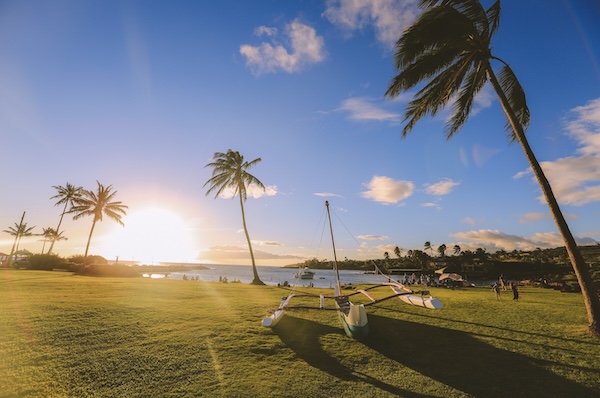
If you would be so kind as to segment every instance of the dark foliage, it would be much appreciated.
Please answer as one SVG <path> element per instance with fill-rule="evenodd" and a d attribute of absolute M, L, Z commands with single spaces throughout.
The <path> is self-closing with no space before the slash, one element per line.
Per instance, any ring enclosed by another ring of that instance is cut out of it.
<path fill-rule="evenodd" d="M 80 265 L 88 265 L 97 264 L 106 265 L 109 263 L 108 262 L 104 257 L 96 255 L 88 255 L 87 257 L 82 255 L 78 255 L 69 257 L 70 262 Z"/>
<path fill-rule="evenodd" d="M 56 255 L 42 254 L 35 254 L 28 257 L 28 262 L 29 264 L 28 269 L 35 270 L 47 270 L 51 271 L 55 269 L 69 269 L 69 265 L 66 260 Z"/>

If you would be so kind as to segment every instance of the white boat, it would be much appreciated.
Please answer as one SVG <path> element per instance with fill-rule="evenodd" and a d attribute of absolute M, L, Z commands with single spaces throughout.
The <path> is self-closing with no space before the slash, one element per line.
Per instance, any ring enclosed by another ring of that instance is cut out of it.
<path fill-rule="evenodd" d="M 294 274 L 295 278 L 303 279 L 305 280 L 314 278 L 315 272 L 309 270 L 308 267 L 305 267 L 301 269 L 296 273 Z"/>

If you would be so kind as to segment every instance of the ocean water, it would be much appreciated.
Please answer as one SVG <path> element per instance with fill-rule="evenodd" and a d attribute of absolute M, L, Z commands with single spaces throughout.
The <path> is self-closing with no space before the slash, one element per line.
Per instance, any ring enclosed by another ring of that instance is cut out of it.
<path fill-rule="evenodd" d="M 333 288 L 336 279 L 334 270 L 311 270 L 315 272 L 314 280 L 301 280 L 293 276 L 299 270 L 296 268 L 286 268 L 263 266 L 257 266 L 257 270 L 259 277 L 265 284 L 270 285 L 284 284 L 287 281 L 289 285 L 296 286 L 308 286 L 312 283 L 313 287 L 326 288 Z M 220 278 L 226 277 L 229 283 L 235 280 L 244 283 L 250 283 L 253 279 L 252 266 L 220 265 L 206 265 L 210 269 L 198 270 L 192 270 L 184 272 L 171 272 L 165 278 L 172 279 L 184 279 L 184 275 L 189 280 L 213 281 L 218 282 Z M 378 283 L 388 281 L 383 275 L 366 274 L 362 271 L 344 270 L 340 270 L 340 279 L 343 284 Z"/>

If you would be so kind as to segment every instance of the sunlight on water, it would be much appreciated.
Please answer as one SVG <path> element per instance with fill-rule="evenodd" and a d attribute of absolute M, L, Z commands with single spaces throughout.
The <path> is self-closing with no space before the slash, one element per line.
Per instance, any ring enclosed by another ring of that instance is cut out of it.
<path fill-rule="evenodd" d="M 149 274 L 145 273 L 144 272 L 143 277 L 154 279 L 166 278 L 166 275 L 164 274 L 154 274 L 156 273 Z"/>

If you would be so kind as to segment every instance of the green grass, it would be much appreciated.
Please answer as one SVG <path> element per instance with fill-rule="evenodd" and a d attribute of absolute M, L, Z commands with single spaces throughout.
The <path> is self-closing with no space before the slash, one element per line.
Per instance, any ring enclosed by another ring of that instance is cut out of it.
<path fill-rule="evenodd" d="M 277 305 L 284 291 L 274 287 L 172 280 L 97 278 L 50 272 L 0 270 L 0 397 L 300 397 L 395 397 L 533 397 L 593 397 L 600 393 L 600 341 L 587 336 L 585 309 L 580 295 L 535 288 L 522 288 L 522 301 L 513 303 L 511 294 L 505 291 L 498 302 L 490 289 L 476 288 L 460 290 L 432 289 L 432 293 L 443 301 L 445 308 L 437 311 L 408 306 L 393 298 L 369 309 L 371 336 L 360 343 L 345 336 L 333 311 L 288 312 L 275 329 L 264 328 L 259 324 L 267 309 Z"/>

